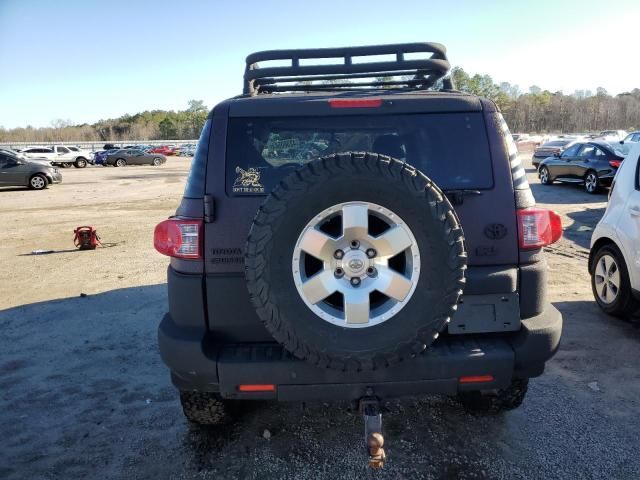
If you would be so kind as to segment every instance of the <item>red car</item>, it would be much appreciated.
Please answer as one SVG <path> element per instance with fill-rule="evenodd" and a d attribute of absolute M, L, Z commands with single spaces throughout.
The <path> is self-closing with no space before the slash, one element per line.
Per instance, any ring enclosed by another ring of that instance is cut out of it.
<path fill-rule="evenodd" d="M 158 153 L 167 156 L 171 156 L 175 154 L 174 148 L 173 147 L 165 146 L 158 146 L 148 151 L 151 153 Z"/>

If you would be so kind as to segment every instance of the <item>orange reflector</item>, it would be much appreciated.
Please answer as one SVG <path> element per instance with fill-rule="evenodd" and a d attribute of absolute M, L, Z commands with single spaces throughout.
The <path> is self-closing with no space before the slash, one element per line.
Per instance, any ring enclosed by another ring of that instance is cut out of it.
<path fill-rule="evenodd" d="M 238 385 L 238 390 L 242 392 L 275 392 L 275 385 L 271 384 L 246 384 L 244 385 Z"/>
<path fill-rule="evenodd" d="M 468 376 L 460 377 L 458 382 L 462 384 L 467 383 L 481 383 L 492 382 L 494 379 L 494 377 L 490 375 L 481 375 L 477 376 Z"/>

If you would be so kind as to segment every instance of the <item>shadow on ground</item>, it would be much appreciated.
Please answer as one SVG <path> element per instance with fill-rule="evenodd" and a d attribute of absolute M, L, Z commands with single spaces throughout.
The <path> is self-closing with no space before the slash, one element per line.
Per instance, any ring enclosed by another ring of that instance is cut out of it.
<path fill-rule="evenodd" d="M 608 192 L 604 190 L 595 194 L 589 194 L 584 191 L 580 185 L 555 183 L 551 185 L 546 185 L 531 182 L 530 186 L 534 196 L 537 199 L 544 198 L 544 203 L 549 204 L 559 204 L 576 205 L 589 203 L 606 202 Z"/>
<path fill-rule="evenodd" d="M 152 285 L 15 307 L 0 312 L 0 432 L 0 478 L 145 478 L 356 479 L 372 477 L 365 466 L 362 417 L 343 404 L 260 403 L 241 415 L 235 423 L 219 428 L 191 427 L 182 416 L 175 391 L 160 360 L 156 340 L 157 323 L 166 309 L 166 285 Z M 561 302 L 556 305 L 565 313 L 565 339 L 561 350 L 544 375 L 532 381 L 523 407 L 498 417 L 477 417 L 466 414 L 452 398 L 427 396 L 391 402 L 384 420 L 388 465 L 375 478 L 413 479 L 430 478 L 637 478 L 638 468 L 636 452 L 639 409 L 633 384 L 627 379 L 624 391 L 614 404 L 609 398 L 607 376 L 638 374 L 637 361 L 626 366 L 619 356 L 637 360 L 637 333 L 626 324 L 609 324 L 589 302 Z M 596 377 L 603 392 L 593 392 L 586 385 Z"/>
<path fill-rule="evenodd" d="M 564 230 L 563 236 L 567 239 L 586 249 L 590 249 L 590 244 L 593 231 L 604 214 L 606 207 L 590 208 L 580 211 L 567 212 L 565 215 L 573 220 L 573 224 L 568 227 Z"/>

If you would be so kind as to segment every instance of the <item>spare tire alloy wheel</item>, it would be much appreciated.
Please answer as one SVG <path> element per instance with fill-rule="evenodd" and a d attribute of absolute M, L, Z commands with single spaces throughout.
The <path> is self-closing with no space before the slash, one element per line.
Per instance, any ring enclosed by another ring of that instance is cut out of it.
<path fill-rule="evenodd" d="M 466 261 L 463 233 L 456 213 L 444 194 L 432 181 L 418 170 L 395 159 L 372 153 L 341 153 L 311 161 L 285 177 L 264 201 L 253 222 L 247 243 L 245 270 L 247 285 L 256 312 L 275 339 L 296 356 L 319 366 L 352 371 L 383 368 L 420 353 L 434 341 L 455 312 L 464 284 Z"/>
<path fill-rule="evenodd" d="M 379 205 L 366 202 L 349 202 L 332 206 L 313 218 L 307 225 L 298 239 L 293 253 L 292 272 L 298 292 L 305 303 L 318 317 L 332 324 L 349 328 L 366 328 L 388 320 L 401 310 L 414 293 L 420 274 L 420 257 L 417 243 L 411 231 L 398 215 Z M 337 216 L 342 224 L 342 234 L 335 238 L 322 231 L 323 226 L 331 223 Z M 379 222 L 384 233 L 372 237 L 369 227 L 370 216 Z M 371 304 L 371 295 L 376 295 L 375 303 Z M 322 262 L 322 268 L 318 270 L 318 261 Z"/>

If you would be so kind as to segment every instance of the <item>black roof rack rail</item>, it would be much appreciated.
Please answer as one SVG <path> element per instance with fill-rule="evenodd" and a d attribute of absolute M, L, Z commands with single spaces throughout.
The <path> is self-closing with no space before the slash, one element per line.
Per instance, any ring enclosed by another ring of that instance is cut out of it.
<path fill-rule="evenodd" d="M 275 50 L 252 53 L 246 59 L 243 93 L 253 96 L 262 93 L 297 91 L 355 90 L 364 87 L 426 89 L 435 85 L 438 80 L 446 76 L 450 68 L 444 44 L 426 42 L 355 47 L 308 49 Z M 259 67 L 259 62 L 272 62 L 270 61 L 289 62 L 287 66 Z M 383 61 L 366 61 L 368 56 L 395 56 Z M 420 58 L 406 59 L 405 55 L 418 53 L 429 54 Z M 301 64 L 301 61 L 314 60 L 324 59 L 323 64 Z M 326 59 L 336 60 L 336 63 L 326 64 Z M 446 81 L 445 89 L 450 87 L 450 82 Z M 356 56 L 358 61 L 354 62 Z"/>

